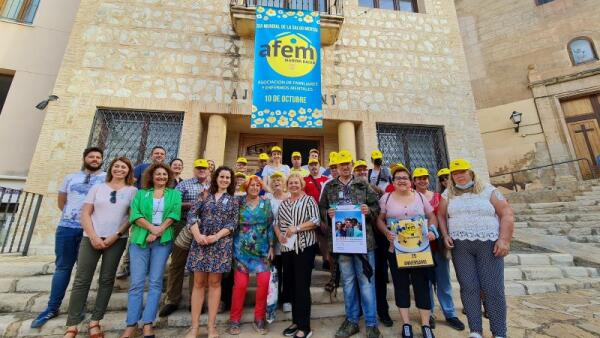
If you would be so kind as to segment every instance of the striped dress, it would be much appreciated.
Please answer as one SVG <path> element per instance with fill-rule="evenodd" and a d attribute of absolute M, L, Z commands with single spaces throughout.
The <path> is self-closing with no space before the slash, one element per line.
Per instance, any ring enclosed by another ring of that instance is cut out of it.
<path fill-rule="evenodd" d="M 319 210 L 317 204 L 311 196 L 305 194 L 295 201 L 290 198 L 282 202 L 279 208 L 277 218 L 277 224 L 281 232 L 285 233 L 289 227 L 294 227 L 309 221 L 319 225 Z M 315 229 L 307 231 L 302 231 L 298 233 L 298 237 L 295 244 L 295 248 L 291 249 L 283 245 L 281 247 L 281 252 L 287 252 L 294 251 L 297 253 L 317 243 L 317 237 Z"/>

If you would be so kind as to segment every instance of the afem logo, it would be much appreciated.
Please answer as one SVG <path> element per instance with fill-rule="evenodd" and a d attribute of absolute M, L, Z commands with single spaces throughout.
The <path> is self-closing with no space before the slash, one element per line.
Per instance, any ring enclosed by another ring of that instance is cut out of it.
<path fill-rule="evenodd" d="M 284 77 L 301 77 L 311 72 L 317 63 L 318 51 L 307 37 L 301 34 L 285 32 L 278 35 L 267 44 L 261 45 L 260 56 L 266 58 L 269 65 L 274 71 Z"/>

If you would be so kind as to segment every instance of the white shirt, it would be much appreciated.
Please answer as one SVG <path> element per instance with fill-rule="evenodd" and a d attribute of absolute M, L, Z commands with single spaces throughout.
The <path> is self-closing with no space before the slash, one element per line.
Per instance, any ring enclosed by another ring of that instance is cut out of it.
<path fill-rule="evenodd" d="M 152 224 L 156 225 L 160 225 L 162 222 L 163 215 L 164 211 L 164 197 L 163 197 L 159 199 L 153 198 L 153 209 L 152 220 Z"/>
<path fill-rule="evenodd" d="M 96 234 L 100 237 L 109 237 L 116 233 L 121 225 L 127 222 L 131 202 L 136 194 L 137 190 L 134 186 L 125 186 L 118 190 L 113 189 L 106 183 L 102 183 L 93 186 L 87 195 L 84 203 L 93 205 L 93 211 L 91 217 L 93 227 Z M 115 203 L 111 203 L 111 193 L 115 192 Z M 83 232 L 85 237 L 89 237 L 87 233 Z"/>
<path fill-rule="evenodd" d="M 499 235 L 499 227 L 500 223 L 494 207 L 491 202 L 491 196 L 496 188 L 490 184 L 486 184 L 485 188 L 480 194 L 466 193 L 448 200 L 448 189 L 441 196 L 448 201 L 448 227 L 450 238 L 457 240 L 467 240 L 494 241 L 498 239 Z"/>

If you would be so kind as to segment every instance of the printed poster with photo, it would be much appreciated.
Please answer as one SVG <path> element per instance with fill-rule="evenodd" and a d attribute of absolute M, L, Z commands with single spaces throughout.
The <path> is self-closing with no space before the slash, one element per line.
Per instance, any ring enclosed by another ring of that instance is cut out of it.
<path fill-rule="evenodd" d="M 365 216 L 361 213 L 360 206 L 350 205 L 341 205 L 336 207 L 335 215 L 332 221 L 333 252 L 337 253 L 360 254 L 366 254 L 367 252 Z"/>
<path fill-rule="evenodd" d="M 386 218 L 388 227 L 396 237 L 394 244 L 394 248 L 397 260 L 398 268 L 402 268 L 425 267 L 434 265 L 429 242 L 427 238 L 428 229 L 426 219 L 422 217 L 416 217 L 411 219 L 401 220 L 394 218 Z"/>

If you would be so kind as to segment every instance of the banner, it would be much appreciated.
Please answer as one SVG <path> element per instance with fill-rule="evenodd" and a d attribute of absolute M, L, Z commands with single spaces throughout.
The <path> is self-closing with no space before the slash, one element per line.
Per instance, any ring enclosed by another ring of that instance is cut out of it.
<path fill-rule="evenodd" d="M 367 234 L 366 230 L 365 217 L 360 210 L 360 206 L 348 205 L 339 205 L 335 207 L 335 215 L 332 221 L 333 252 L 338 253 L 354 253 L 367 254 L 367 249 L 366 240 Z"/>
<path fill-rule="evenodd" d="M 398 268 L 406 268 L 430 266 L 434 265 L 429 242 L 427 238 L 427 221 L 422 217 L 415 217 L 415 218 L 404 220 L 399 220 L 395 218 L 387 218 L 386 222 L 391 231 L 396 237 L 394 244 L 394 248 L 397 260 Z"/>
<path fill-rule="evenodd" d="M 256 11 L 255 53 L 252 112 L 251 117 L 251 128 L 323 128 L 323 116 L 321 90 L 320 17 L 318 12 L 290 10 L 261 6 L 257 6 Z"/>

